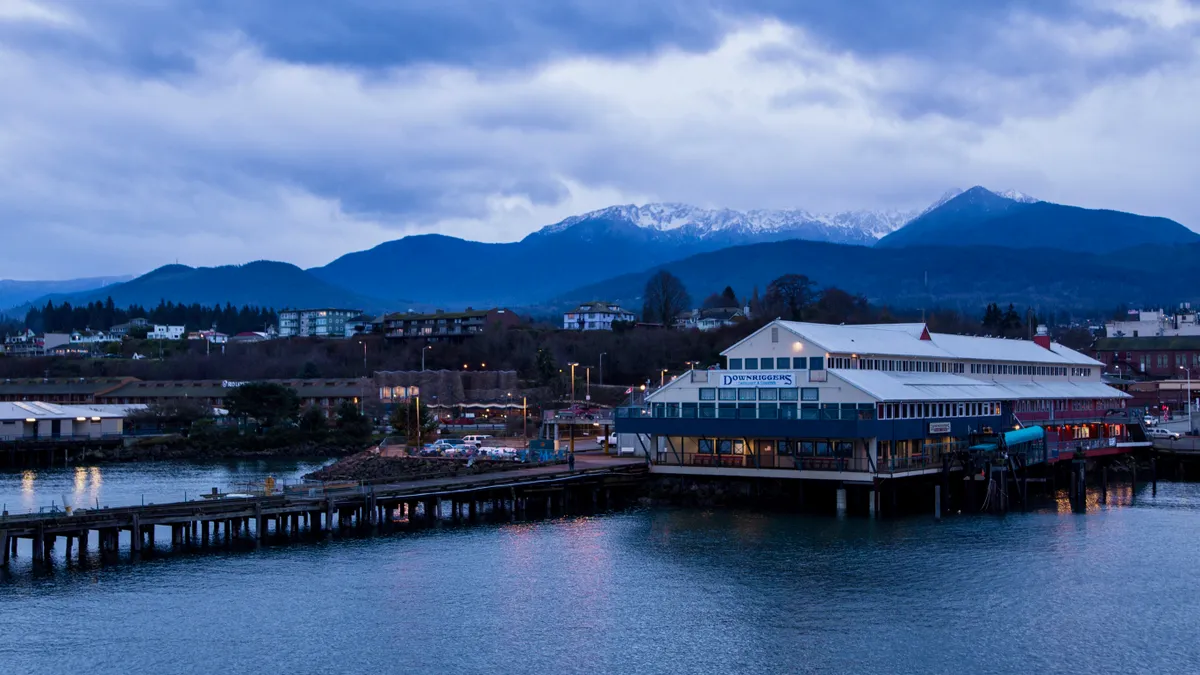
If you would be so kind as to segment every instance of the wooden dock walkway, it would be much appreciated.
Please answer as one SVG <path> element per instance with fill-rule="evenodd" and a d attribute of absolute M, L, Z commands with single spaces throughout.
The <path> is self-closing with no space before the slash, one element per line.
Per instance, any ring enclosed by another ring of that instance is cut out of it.
<path fill-rule="evenodd" d="M 35 514 L 0 516 L 0 543 L 3 547 L 2 564 L 7 565 L 21 538 L 31 539 L 34 563 L 47 562 L 58 537 L 66 538 L 66 557 L 70 559 L 73 542 L 81 559 L 86 556 L 91 533 L 95 532 L 102 558 L 119 554 L 121 533 L 127 533 L 131 555 L 154 549 L 157 528 L 169 527 L 172 547 L 230 545 L 236 540 L 262 542 L 284 537 L 330 535 L 337 530 L 388 528 L 397 522 L 433 525 L 445 517 L 473 520 L 486 512 L 511 518 L 546 517 L 562 513 L 591 511 L 612 506 L 613 491 L 633 487 L 648 473 L 644 460 L 597 457 L 580 458 L 573 472 L 561 464 L 472 475 L 369 485 L 348 484 L 289 487 L 283 495 L 228 497 L 171 503 Z"/>

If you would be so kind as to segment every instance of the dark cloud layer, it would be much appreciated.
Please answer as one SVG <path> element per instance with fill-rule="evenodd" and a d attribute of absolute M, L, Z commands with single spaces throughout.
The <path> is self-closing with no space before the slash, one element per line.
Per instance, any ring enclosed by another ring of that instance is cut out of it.
<path fill-rule="evenodd" d="M 0 256 L 0 277 L 54 277 L 141 271 L 169 259 L 203 265 L 272 256 L 309 265 L 404 233 L 434 231 L 491 240 L 516 239 L 543 223 L 617 201 L 661 199 L 743 208 L 801 207 L 819 210 L 920 206 L 953 185 L 984 183 L 1066 201 L 1166 215 L 1200 226 L 1200 200 L 1192 195 L 1197 129 L 1200 9 L 1188 0 L 858 0 L 573 0 L 439 1 L 327 0 L 0 0 L 0 85 L 7 93 L 0 125 L 0 218 L 14 230 Z M 35 232 L 59 237 L 53 255 Z"/>

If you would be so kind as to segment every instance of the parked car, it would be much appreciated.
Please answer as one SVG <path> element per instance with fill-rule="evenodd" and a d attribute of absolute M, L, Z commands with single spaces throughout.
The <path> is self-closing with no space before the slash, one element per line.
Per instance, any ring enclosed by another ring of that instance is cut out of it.
<path fill-rule="evenodd" d="M 1158 425 L 1158 419 L 1154 416 L 1150 415 L 1146 415 L 1143 419 L 1144 425 L 1151 427 Z"/>
<path fill-rule="evenodd" d="M 1171 431 L 1163 428 L 1156 427 L 1147 430 L 1147 436 L 1150 438 L 1159 438 L 1171 440 L 1177 440 L 1181 438 L 1181 433 Z"/>
<path fill-rule="evenodd" d="M 493 438 L 489 435 L 468 435 L 463 437 L 462 442 L 476 447 L 480 447 L 484 441 Z"/>

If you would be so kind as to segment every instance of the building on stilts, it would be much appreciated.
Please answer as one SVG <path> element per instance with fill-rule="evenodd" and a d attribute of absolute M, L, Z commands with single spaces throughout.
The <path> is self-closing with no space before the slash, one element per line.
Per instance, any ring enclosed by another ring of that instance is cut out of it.
<path fill-rule="evenodd" d="M 616 410 L 615 427 L 621 452 L 645 456 L 653 474 L 712 479 L 800 481 L 797 492 L 809 491 L 840 511 L 887 512 L 917 493 L 920 509 L 938 503 L 938 510 L 976 509 L 987 501 L 994 470 L 999 471 L 1005 508 L 1014 503 L 1009 493 L 1022 501 L 1029 468 L 1085 457 L 1117 454 L 1144 443 L 1139 424 L 1125 408 L 1128 395 L 1101 382 L 1101 363 L 1051 340 L 1042 327 L 1033 341 L 931 333 L 925 324 L 832 325 L 775 320 L 724 351 L 720 368 L 684 371 L 644 397 L 644 402 Z"/>

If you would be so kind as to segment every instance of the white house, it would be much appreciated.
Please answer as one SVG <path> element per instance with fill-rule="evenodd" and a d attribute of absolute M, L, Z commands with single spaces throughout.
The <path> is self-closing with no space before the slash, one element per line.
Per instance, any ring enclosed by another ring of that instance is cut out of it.
<path fill-rule="evenodd" d="M 155 324 L 152 330 L 148 333 L 147 338 L 154 340 L 178 340 L 183 338 L 185 331 L 185 326 L 161 325 Z"/>
<path fill-rule="evenodd" d="M 613 322 L 634 322 L 637 318 L 633 312 L 623 309 L 618 304 L 603 302 L 594 302 L 581 305 L 574 310 L 563 314 L 563 330 L 580 330 L 584 331 L 601 330 L 611 331 Z"/>

